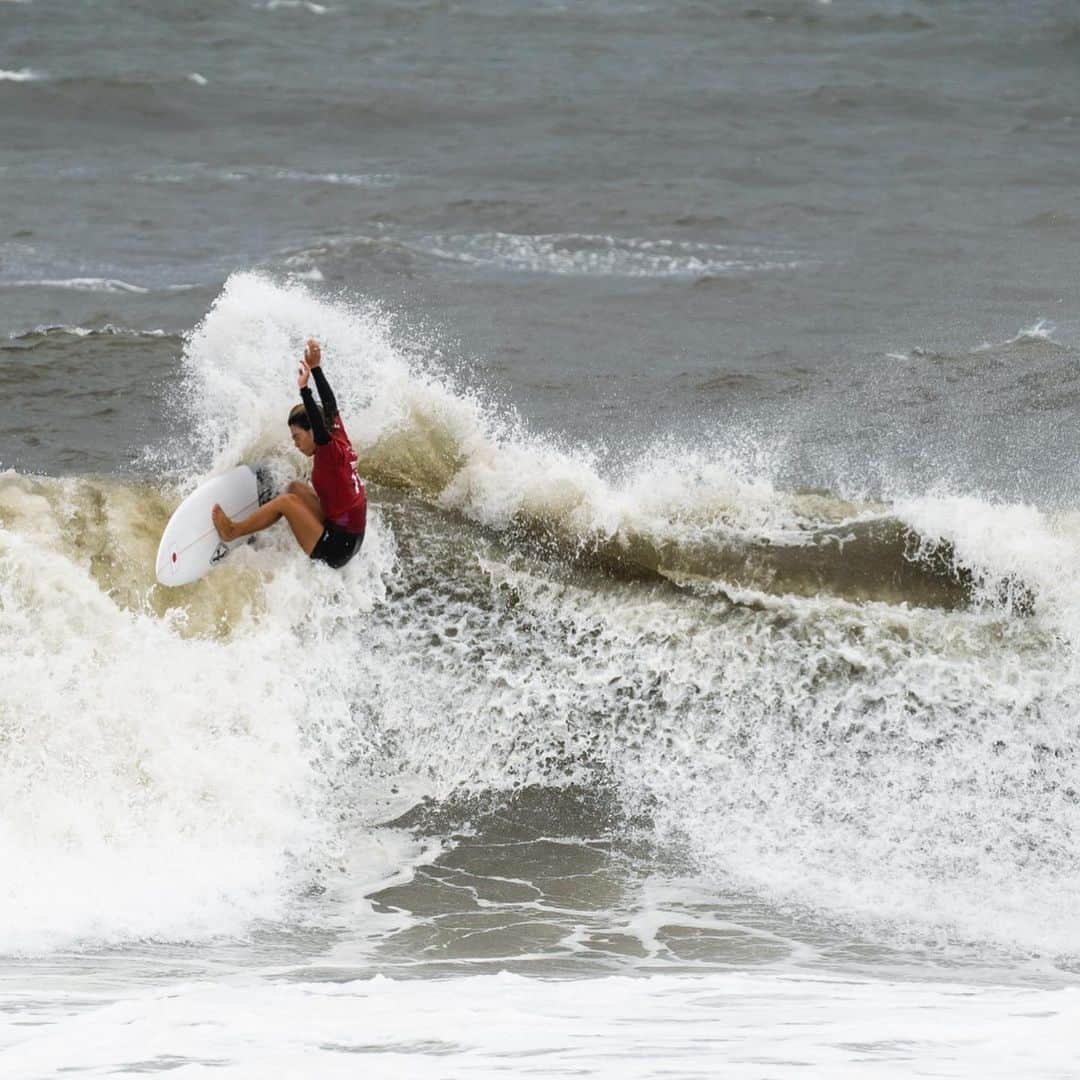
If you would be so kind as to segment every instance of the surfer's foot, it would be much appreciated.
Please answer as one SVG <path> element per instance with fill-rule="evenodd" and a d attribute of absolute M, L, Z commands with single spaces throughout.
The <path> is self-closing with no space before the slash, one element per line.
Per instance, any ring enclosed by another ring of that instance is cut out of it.
<path fill-rule="evenodd" d="M 211 514 L 213 523 L 221 539 L 225 541 L 233 541 L 239 534 L 236 525 L 225 513 L 219 505 L 215 504 L 212 509 Z"/>

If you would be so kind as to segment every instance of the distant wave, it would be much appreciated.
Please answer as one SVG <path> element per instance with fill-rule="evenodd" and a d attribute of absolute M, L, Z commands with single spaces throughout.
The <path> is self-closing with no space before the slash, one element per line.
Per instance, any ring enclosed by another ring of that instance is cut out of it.
<path fill-rule="evenodd" d="M 829 10 L 829 0 L 821 0 L 813 6 L 798 4 L 786 9 L 775 5 L 770 8 L 749 8 L 743 12 L 743 18 L 774 23 L 801 23 L 805 28 L 826 29 L 854 35 L 891 33 L 912 34 L 934 29 L 935 24 L 919 14 L 908 12 L 885 13 L 833 12 Z"/>
<path fill-rule="evenodd" d="M 174 292 L 186 291 L 201 287 L 196 283 L 187 283 L 164 286 L 160 289 L 154 289 L 113 278 L 82 277 L 42 279 L 24 279 L 6 282 L 0 281 L 0 288 L 46 288 L 87 292 L 145 294 L 157 291 Z"/>
<path fill-rule="evenodd" d="M 107 324 L 99 328 L 90 328 L 74 325 L 58 325 L 38 326 L 31 330 L 13 333 L 9 335 L 10 346 L 0 346 L 0 348 L 34 348 L 43 344 L 71 339 L 75 340 L 91 338 L 160 339 L 174 336 L 161 329 L 138 330 Z"/>
<path fill-rule="evenodd" d="M 364 187 L 383 187 L 394 183 L 397 178 L 389 174 L 376 173 L 364 174 L 333 172 L 313 172 L 291 169 L 278 169 L 270 171 L 270 176 L 274 179 L 297 182 Z"/>
<path fill-rule="evenodd" d="M 1054 340 L 1053 335 L 1057 328 L 1053 322 L 1045 319 L 1039 319 L 1032 325 L 1022 329 L 1005 344 L 1047 344 L 1061 347 L 1060 343 Z"/>
<path fill-rule="evenodd" d="M 1075 217 L 1067 211 L 1061 210 L 1048 210 L 1020 222 L 1020 226 L 1041 229 L 1066 229 L 1076 225 L 1077 221 Z"/>
<path fill-rule="evenodd" d="M 224 183 L 249 182 L 253 179 L 275 181 L 355 187 L 388 187 L 398 180 L 393 174 L 378 173 L 357 173 L 333 171 L 320 172 L 273 166 L 238 166 L 230 168 L 211 167 L 198 163 L 191 163 L 160 170 L 153 170 L 139 174 L 135 179 L 145 183 L 182 184 L 203 180 L 211 180 Z"/>
<path fill-rule="evenodd" d="M 28 288 L 39 287 L 91 292 L 122 293 L 144 294 L 150 292 L 147 288 L 112 278 L 77 277 L 75 278 L 43 279 L 32 280 L 26 279 L 0 283 L 0 287 L 11 288 Z"/>
<path fill-rule="evenodd" d="M 404 241 L 405 246 L 439 258 L 465 263 L 473 266 L 523 272 L 646 278 L 693 278 L 731 273 L 795 269 L 804 262 L 792 252 L 773 252 L 765 249 L 664 239 L 655 240 L 584 234 L 523 235 L 498 232 L 494 233 L 433 235 L 414 241 Z"/>
<path fill-rule="evenodd" d="M 265 0 L 265 2 L 251 4 L 255 10 L 273 11 L 281 9 L 286 10 L 292 10 L 301 9 L 313 14 L 325 14 L 330 10 L 326 6 L 307 0 Z"/>
<path fill-rule="evenodd" d="M 42 79 L 42 75 L 28 68 L 17 70 L 8 70 L 0 69 L 0 81 L 22 82 L 39 81 Z"/>
<path fill-rule="evenodd" d="M 944 352 L 915 345 L 907 352 L 890 352 L 883 354 L 889 359 L 900 361 L 926 361 L 945 364 L 970 364 L 977 361 L 982 364 L 987 354 L 996 354 L 1003 358 L 1013 354 L 1030 355 L 1036 353 L 1057 354 L 1072 354 L 1073 350 L 1054 337 L 1058 327 L 1052 321 L 1040 318 L 1030 325 L 1019 329 L 1012 337 L 997 341 L 986 341 L 965 352 Z"/>
<path fill-rule="evenodd" d="M 477 233 L 413 235 L 395 226 L 374 226 L 372 234 L 337 238 L 279 256 L 285 266 L 308 265 L 314 258 L 350 261 L 358 257 L 383 256 L 398 260 L 440 260 L 481 271 L 491 269 L 511 273 L 687 281 L 719 288 L 725 282 L 745 281 L 751 274 L 798 269 L 813 264 L 813 258 L 789 251 L 664 239 L 621 238 L 586 234 L 545 234 Z"/>

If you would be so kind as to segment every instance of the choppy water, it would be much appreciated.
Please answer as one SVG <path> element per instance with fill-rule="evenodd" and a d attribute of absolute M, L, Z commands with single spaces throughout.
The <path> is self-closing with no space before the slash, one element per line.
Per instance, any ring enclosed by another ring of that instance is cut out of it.
<path fill-rule="evenodd" d="M 177 9 L 0 2 L 0 595 L 0 1061 L 13 1077 L 170 1071 L 178 1075 L 564 1076 L 1073 1076 L 1080 913 L 1077 774 L 1080 502 L 1071 456 L 1078 409 L 1076 62 L 1080 25 L 1070 5 L 962 3 L 204 3 Z M 283 436 L 298 348 L 318 335 L 369 485 L 372 519 L 362 556 L 339 575 L 301 560 L 284 532 L 267 533 L 194 586 L 167 591 L 153 583 L 153 552 L 171 509 L 202 477 L 240 461 L 266 461 L 283 483 L 303 466 Z"/>

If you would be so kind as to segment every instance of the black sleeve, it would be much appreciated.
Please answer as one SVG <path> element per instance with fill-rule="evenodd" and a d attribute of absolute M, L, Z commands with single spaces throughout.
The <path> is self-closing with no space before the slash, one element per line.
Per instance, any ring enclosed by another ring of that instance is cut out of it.
<path fill-rule="evenodd" d="M 301 390 L 301 396 L 311 427 L 315 443 L 319 445 L 327 445 L 331 440 L 330 435 L 324 423 L 323 418 L 315 404 L 314 397 L 309 387 L 304 386 Z"/>
<path fill-rule="evenodd" d="M 320 365 L 311 369 L 314 380 L 319 393 L 320 400 L 327 423 L 332 424 L 338 414 L 337 403 L 333 392 Z"/>

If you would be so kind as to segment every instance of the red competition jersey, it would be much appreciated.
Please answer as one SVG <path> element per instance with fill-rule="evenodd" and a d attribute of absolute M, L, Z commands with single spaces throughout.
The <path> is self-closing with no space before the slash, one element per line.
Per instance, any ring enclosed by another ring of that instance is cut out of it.
<path fill-rule="evenodd" d="M 366 494 L 363 482 L 357 470 L 357 459 L 340 418 L 336 416 L 330 427 L 330 442 L 322 445 L 316 444 L 312 474 L 312 483 L 328 520 L 352 533 L 364 533 L 366 526 Z"/>

